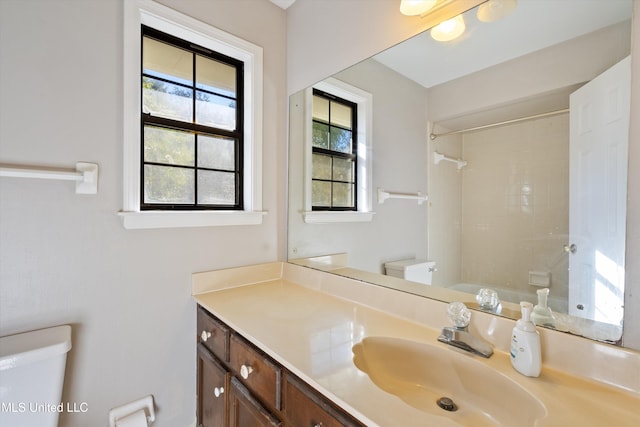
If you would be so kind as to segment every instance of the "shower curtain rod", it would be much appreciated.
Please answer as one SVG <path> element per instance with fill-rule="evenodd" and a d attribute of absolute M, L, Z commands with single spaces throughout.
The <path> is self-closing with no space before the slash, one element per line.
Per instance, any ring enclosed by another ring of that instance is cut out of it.
<path fill-rule="evenodd" d="M 437 133 L 431 133 L 429 136 L 431 140 L 435 140 L 439 137 L 462 133 L 489 128 L 533 119 L 556 115 L 569 112 L 570 111 L 567 107 L 566 109 L 564 109 L 523 117 L 500 122 L 465 129 L 436 134 Z"/>

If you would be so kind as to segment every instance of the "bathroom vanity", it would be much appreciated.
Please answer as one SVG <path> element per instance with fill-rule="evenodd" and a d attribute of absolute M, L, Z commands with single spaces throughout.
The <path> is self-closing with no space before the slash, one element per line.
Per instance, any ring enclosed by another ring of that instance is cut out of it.
<path fill-rule="evenodd" d="M 193 292 L 197 304 L 198 340 L 198 424 L 205 426 L 377 426 L 384 427 L 409 426 L 522 425 L 551 426 L 572 425 L 593 426 L 612 425 L 629 427 L 640 425 L 640 356 L 637 352 L 549 330 L 541 330 L 543 349 L 543 369 L 540 378 L 523 377 L 510 367 L 508 349 L 513 321 L 473 312 L 471 329 L 494 345 L 494 355 L 487 359 L 465 353 L 436 341 L 440 329 L 448 324 L 445 303 L 396 292 L 362 282 L 287 263 L 271 263 L 261 265 L 193 274 Z M 435 391 L 458 402 L 459 411 L 448 412 L 437 405 L 436 398 L 422 398 L 424 389 L 408 383 L 428 381 L 440 372 L 448 374 Z"/>
<path fill-rule="evenodd" d="M 198 307 L 197 317 L 198 343 L 198 384 L 197 388 L 198 400 L 198 425 L 205 427 L 242 426 L 276 426 L 289 425 L 294 426 L 353 427 L 364 426 L 358 422 L 280 364 L 202 307 Z"/>

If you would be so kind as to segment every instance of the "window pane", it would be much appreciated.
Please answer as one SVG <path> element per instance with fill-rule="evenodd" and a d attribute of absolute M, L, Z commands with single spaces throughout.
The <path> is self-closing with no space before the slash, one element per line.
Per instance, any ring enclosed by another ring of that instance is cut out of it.
<path fill-rule="evenodd" d="M 236 68 L 232 66 L 198 55 L 196 57 L 196 84 L 197 88 L 235 98 L 236 92 Z"/>
<path fill-rule="evenodd" d="M 227 98 L 209 94 L 201 91 L 196 91 L 196 123 L 228 130 L 235 130 L 236 126 L 236 101 Z"/>
<path fill-rule="evenodd" d="M 143 73 L 151 75 L 191 86 L 193 72 L 192 53 L 190 52 L 144 36 L 143 41 Z"/>
<path fill-rule="evenodd" d="M 171 165 L 176 165 L 193 166 L 195 161 L 195 137 L 192 133 L 150 126 L 144 126 L 144 162 L 164 163 Z"/>
<path fill-rule="evenodd" d="M 148 77 L 143 77 L 143 112 L 151 114 L 155 116 L 168 118 L 188 122 L 192 122 L 192 97 L 193 91 L 187 88 Z"/>
<path fill-rule="evenodd" d="M 353 184 L 333 183 L 333 207 L 353 207 L 353 200 L 352 196 L 353 192 Z"/>
<path fill-rule="evenodd" d="M 331 179 L 331 157 L 329 156 L 318 154 L 312 154 L 312 179 L 324 179 L 328 180 Z"/>
<path fill-rule="evenodd" d="M 330 149 L 336 151 L 347 153 L 352 153 L 352 132 L 350 131 L 332 127 L 331 130 L 331 144 Z"/>
<path fill-rule="evenodd" d="M 358 172 L 358 159 L 356 155 L 356 136 L 358 132 L 356 119 L 357 105 L 337 96 L 314 89 L 312 104 L 312 168 L 311 173 L 313 210 L 356 210 L 356 184 Z"/>
<path fill-rule="evenodd" d="M 316 181 L 312 181 L 312 206 L 331 207 L 331 182 Z"/>
<path fill-rule="evenodd" d="M 328 125 L 315 122 L 313 122 L 313 131 L 312 140 L 313 146 L 328 149 L 329 147 L 329 129 Z"/>
<path fill-rule="evenodd" d="M 235 174 L 231 173 L 199 170 L 198 175 L 198 204 L 205 204 L 230 205 L 235 205 Z"/>
<path fill-rule="evenodd" d="M 348 129 L 352 129 L 352 125 L 351 121 L 352 117 L 352 108 L 348 106 L 334 102 L 331 105 L 331 124 L 340 126 Z"/>
<path fill-rule="evenodd" d="M 192 204 L 194 201 L 194 169 L 148 165 L 144 165 L 144 203 L 171 204 Z"/>
<path fill-rule="evenodd" d="M 313 96 L 313 105 L 312 109 L 313 119 L 327 123 L 329 123 L 329 100 L 318 96 Z"/>
<path fill-rule="evenodd" d="M 198 137 L 198 167 L 234 171 L 235 167 L 235 141 L 229 138 L 205 136 L 200 134 Z"/>
<path fill-rule="evenodd" d="M 333 160 L 333 181 L 340 181 L 353 182 L 354 173 L 353 170 L 353 161 L 336 157 Z"/>

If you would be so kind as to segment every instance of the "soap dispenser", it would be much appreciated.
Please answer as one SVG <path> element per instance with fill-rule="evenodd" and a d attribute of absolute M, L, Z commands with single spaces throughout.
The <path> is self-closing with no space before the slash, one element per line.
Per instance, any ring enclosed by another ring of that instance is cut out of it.
<path fill-rule="evenodd" d="M 540 337 L 535 325 L 530 319 L 533 306 L 530 302 L 520 302 L 522 318 L 517 321 L 512 333 L 512 337 L 510 355 L 512 366 L 523 375 L 531 377 L 539 377 L 541 370 L 541 356 Z"/>
<path fill-rule="evenodd" d="M 555 328 L 556 324 L 555 319 L 550 308 L 548 306 L 548 302 L 549 288 L 544 288 L 537 290 L 538 302 L 534 307 L 531 315 L 531 319 L 535 325 Z"/>

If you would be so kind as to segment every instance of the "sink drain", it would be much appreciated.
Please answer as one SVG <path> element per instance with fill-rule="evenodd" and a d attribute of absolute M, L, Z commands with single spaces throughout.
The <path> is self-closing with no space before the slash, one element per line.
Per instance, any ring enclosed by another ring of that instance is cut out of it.
<path fill-rule="evenodd" d="M 438 406 L 443 409 L 447 411 L 451 411 L 452 412 L 457 410 L 458 408 L 456 404 L 455 404 L 453 400 L 447 397 L 441 397 L 437 402 Z"/>

